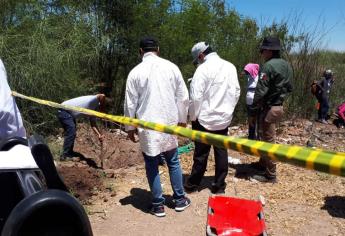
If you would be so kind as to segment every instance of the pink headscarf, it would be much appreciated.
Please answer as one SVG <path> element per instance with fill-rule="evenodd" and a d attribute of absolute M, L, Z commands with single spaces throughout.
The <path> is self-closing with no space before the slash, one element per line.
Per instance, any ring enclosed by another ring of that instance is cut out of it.
<path fill-rule="evenodd" d="M 248 64 L 244 67 L 245 72 L 246 71 L 250 74 L 253 79 L 256 78 L 259 72 L 259 65 L 257 64 L 250 63 Z"/>

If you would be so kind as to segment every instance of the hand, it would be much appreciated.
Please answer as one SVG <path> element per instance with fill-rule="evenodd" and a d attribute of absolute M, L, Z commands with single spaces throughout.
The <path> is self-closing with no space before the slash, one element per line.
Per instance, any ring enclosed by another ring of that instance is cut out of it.
<path fill-rule="evenodd" d="M 187 124 L 185 123 L 178 123 L 177 125 L 185 128 L 186 126 L 187 128 Z"/>
<path fill-rule="evenodd" d="M 135 134 L 137 134 L 137 129 L 134 130 L 129 130 L 128 133 L 128 137 L 132 142 L 137 143 L 138 141 L 137 139 L 136 141 Z"/>

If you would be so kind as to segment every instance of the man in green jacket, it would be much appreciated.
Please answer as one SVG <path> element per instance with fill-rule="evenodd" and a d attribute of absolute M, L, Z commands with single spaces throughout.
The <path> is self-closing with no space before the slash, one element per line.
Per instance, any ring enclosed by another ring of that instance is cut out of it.
<path fill-rule="evenodd" d="M 280 121 L 284 113 L 283 108 L 283 103 L 286 97 L 292 90 L 291 82 L 293 75 L 292 69 L 288 62 L 280 57 L 280 53 L 281 47 L 279 38 L 275 37 L 265 37 L 260 48 L 260 52 L 265 62 L 261 69 L 251 111 L 250 110 L 251 116 L 250 122 L 253 123 L 257 120 L 258 124 L 259 139 L 263 141 L 274 143 L 276 134 L 275 129 L 275 124 Z M 267 156 L 261 156 L 259 163 L 254 163 L 254 167 L 259 170 L 258 174 L 251 177 L 261 182 L 276 182 L 276 163 Z"/>

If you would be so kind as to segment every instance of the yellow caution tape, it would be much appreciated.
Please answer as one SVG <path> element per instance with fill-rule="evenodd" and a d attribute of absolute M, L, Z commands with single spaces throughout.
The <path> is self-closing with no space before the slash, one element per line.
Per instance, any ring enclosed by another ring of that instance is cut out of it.
<path fill-rule="evenodd" d="M 177 126 L 172 126 L 145 121 L 127 117 L 111 115 L 83 108 L 71 106 L 63 105 L 53 102 L 26 96 L 13 91 L 12 94 L 17 97 L 32 101 L 41 104 L 56 108 L 80 112 L 89 115 L 94 116 L 99 118 L 132 126 L 145 128 L 157 131 L 189 138 L 195 141 L 226 148 L 256 156 L 267 157 L 273 160 L 277 160 L 283 162 L 306 168 L 341 176 L 345 176 L 345 153 L 325 151 L 320 149 L 315 149 L 293 145 L 292 146 L 281 144 L 273 144 L 265 142 L 226 136 L 197 131 Z"/>

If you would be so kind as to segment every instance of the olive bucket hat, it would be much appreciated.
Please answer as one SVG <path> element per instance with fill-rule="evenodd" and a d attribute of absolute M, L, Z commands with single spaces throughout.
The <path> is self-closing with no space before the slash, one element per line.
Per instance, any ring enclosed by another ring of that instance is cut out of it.
<path fill-rule="evenodd" d="M 276 51 L 281 50 L 281 46 L 280 41 L 278 37 L 269 36 L 264 38 L 260 47 L 260 50 L 271 50 Z"/>

